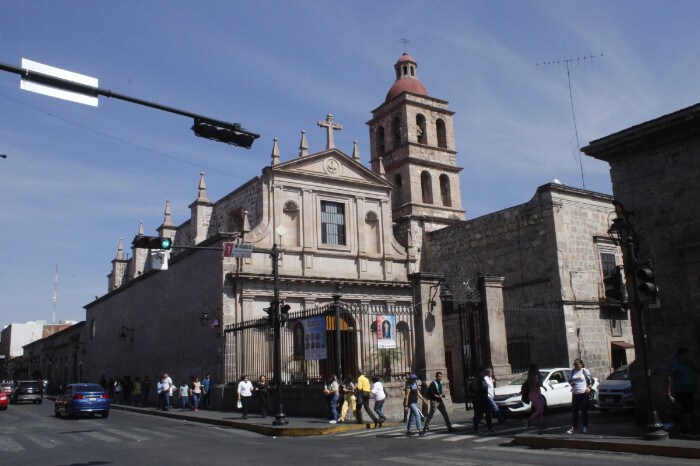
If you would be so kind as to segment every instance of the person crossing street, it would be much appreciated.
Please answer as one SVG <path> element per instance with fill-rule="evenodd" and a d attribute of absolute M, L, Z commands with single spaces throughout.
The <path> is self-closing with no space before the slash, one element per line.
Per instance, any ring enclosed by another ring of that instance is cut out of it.
<path fill-rule="evenodd" d="M 428 387 L 426 395 L 427 399 L 430 403 L 430 408 L 428 416 L 425 420 L 425 424 L 422 431 L 425 432 L 429 431 L 429 425 L 436 411 L 439 410 L 444 419 L 449 432 L 453 432 L 455 430 L 452 426 L 443 401 L 446 395 L 444 394 L 443 389 L 442 380 L 443 376 L 442 372 L 436 372 L 435 379 Z"/>
<path fill-rule="evenodd" d="M 358 391 L 357 410 L 357 423 L 362 424 L 362 409 L 363 407 L 374 423 L 375 429 L 379 424 L 379 420 L 371 410 L 369 405 L 371 389 L 369 381 L 362 370 L 358 371 L 358 380 L 357 387 Z"/>

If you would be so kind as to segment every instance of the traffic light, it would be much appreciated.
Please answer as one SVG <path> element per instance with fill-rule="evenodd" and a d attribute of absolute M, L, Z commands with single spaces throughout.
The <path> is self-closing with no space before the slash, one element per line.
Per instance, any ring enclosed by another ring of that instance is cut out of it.
<path fill-rule="evenodd" d="M 280 305 L 280 320 L 282 324 L 283 324 L 289 321 L 289 312 L 291 308 L 291 306 L 287 304 L 286 304 L 282 301 Z"/>
<path fill-rule="evenodd" d="M 196 136 L 250 149 L 254 141 L 259 135 L 249 132 L 243 128 L 237 123 L 232 125 L 232 127 L 224 127 L 196 118 L 191 129 L 193 130 Z"/>
<path fill-rule="evenodd" d="M 274 303 L 270 302 L 270 307 L 262 309 L 267 313 L 267 317 L 268 323 L 271 327 L 274 325 L 275 316 L 274 309 Z"/>
<path fill-rule="evenodd" d="M 622 266 L 616 266 L 614 272 L 603 280 L 605 287 L 605 298 L 612 301 L 626 302 L 627 300 L 625 284 L 622 273 Z"/>
<path fill-rule="evenodd" d="M 658 294 L 658 288 L 656 284 L 655 275 L 650 261 L 638 264 L 635 272 L 637 280 L 637 288 L 639 296 L 642 301 L 655 301 Z"/>
<path fill-rule="evenodd" d="M 136 248 L 149 249 L 153 250 L 158 249 L 169 250 L 172 246 L 172 239 L 165 237 L 160 237 L 137 235 L 134 239 L 132 243 Z"/>

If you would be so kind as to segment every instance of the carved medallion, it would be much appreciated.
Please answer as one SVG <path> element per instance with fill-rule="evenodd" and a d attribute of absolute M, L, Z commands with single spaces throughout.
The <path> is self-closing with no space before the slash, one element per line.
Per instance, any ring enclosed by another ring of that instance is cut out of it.
<path fill-rule="evenodd" d="M 336 159 L 332 158 L 329 158 L 325 160 L 324 164 L 324 168 L 327 173 L 331 175 L 335 175 L 339 174 L 341 168 L 340 164 Z"/>

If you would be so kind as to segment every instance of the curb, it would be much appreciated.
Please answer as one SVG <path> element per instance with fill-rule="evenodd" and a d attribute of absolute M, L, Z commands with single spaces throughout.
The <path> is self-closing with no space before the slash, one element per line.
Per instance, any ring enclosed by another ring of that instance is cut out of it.
<path fill-rule="evenodd" d="M 248 422 L 204 417 L 197 417 L 192 415 L 156 410 L 145 410 L 122 405 L 115 404 L 109 409 L 113 409 L 141 414 L 164 417 L 174 419 L 215 425 L 245 430 L 269 436 L 291 437 L 323 435 L 364 429 L 368 429 L 371 424 L 345 424 L 322 427 L 293 427 L 253 424 Z M 395 424 L 385 423 L 386 428 Z"/>
<path fill-rule="evenodd" d="M 595 438 L 587 439 L 554 437 L 526 434 L 516 435 L 514 441 L 515 445 L 545 448 L 558 448 L 588 450 L 633 453 L 645 455 L 663 456 L 681 458 L 700 459 L 700 447 L 691 447 L 680 445 L 670 445 L 656 441 L 643 440 L 634 438 L 610 440 L 603 438 Z"/>

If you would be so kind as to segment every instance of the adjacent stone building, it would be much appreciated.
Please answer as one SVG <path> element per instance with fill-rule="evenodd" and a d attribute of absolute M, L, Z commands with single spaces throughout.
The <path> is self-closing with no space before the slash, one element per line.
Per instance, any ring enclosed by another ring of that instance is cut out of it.
<path fill-rule="evenodd" d="M 583 149 L 586 154 L 609 163 L 614 195 L 618 203 L 619 214 L 624 215 L 636 232 L 639 250 L 636 255 L 638 260 L 651 260 L 659 291 L 657 305 L 644 304 L 652 393 L 663 413 L 668 416 L 671 409 L 666 400 L 666 368 L 680 346 L 688 348 L 694 361 L 700 361 L 700 202 L 700 103 L 692 106 L 593 141 Z M 637 367 L 633 374 L 635 404 L 644 408 L 648 406 L 643 368 Z M 639 349 L 642 342 L 637 316 L 633 314 L 633 324 L 635 328 L 635 346 Z M 626 257 L 626 264 L 633 269 L 635 265 Z M 696 393 L 696 416 L 700 406 Z M 628 279 L 628 293 L 633 293 Z M 637 411 L 644 419 L 644 409 Z"/>

